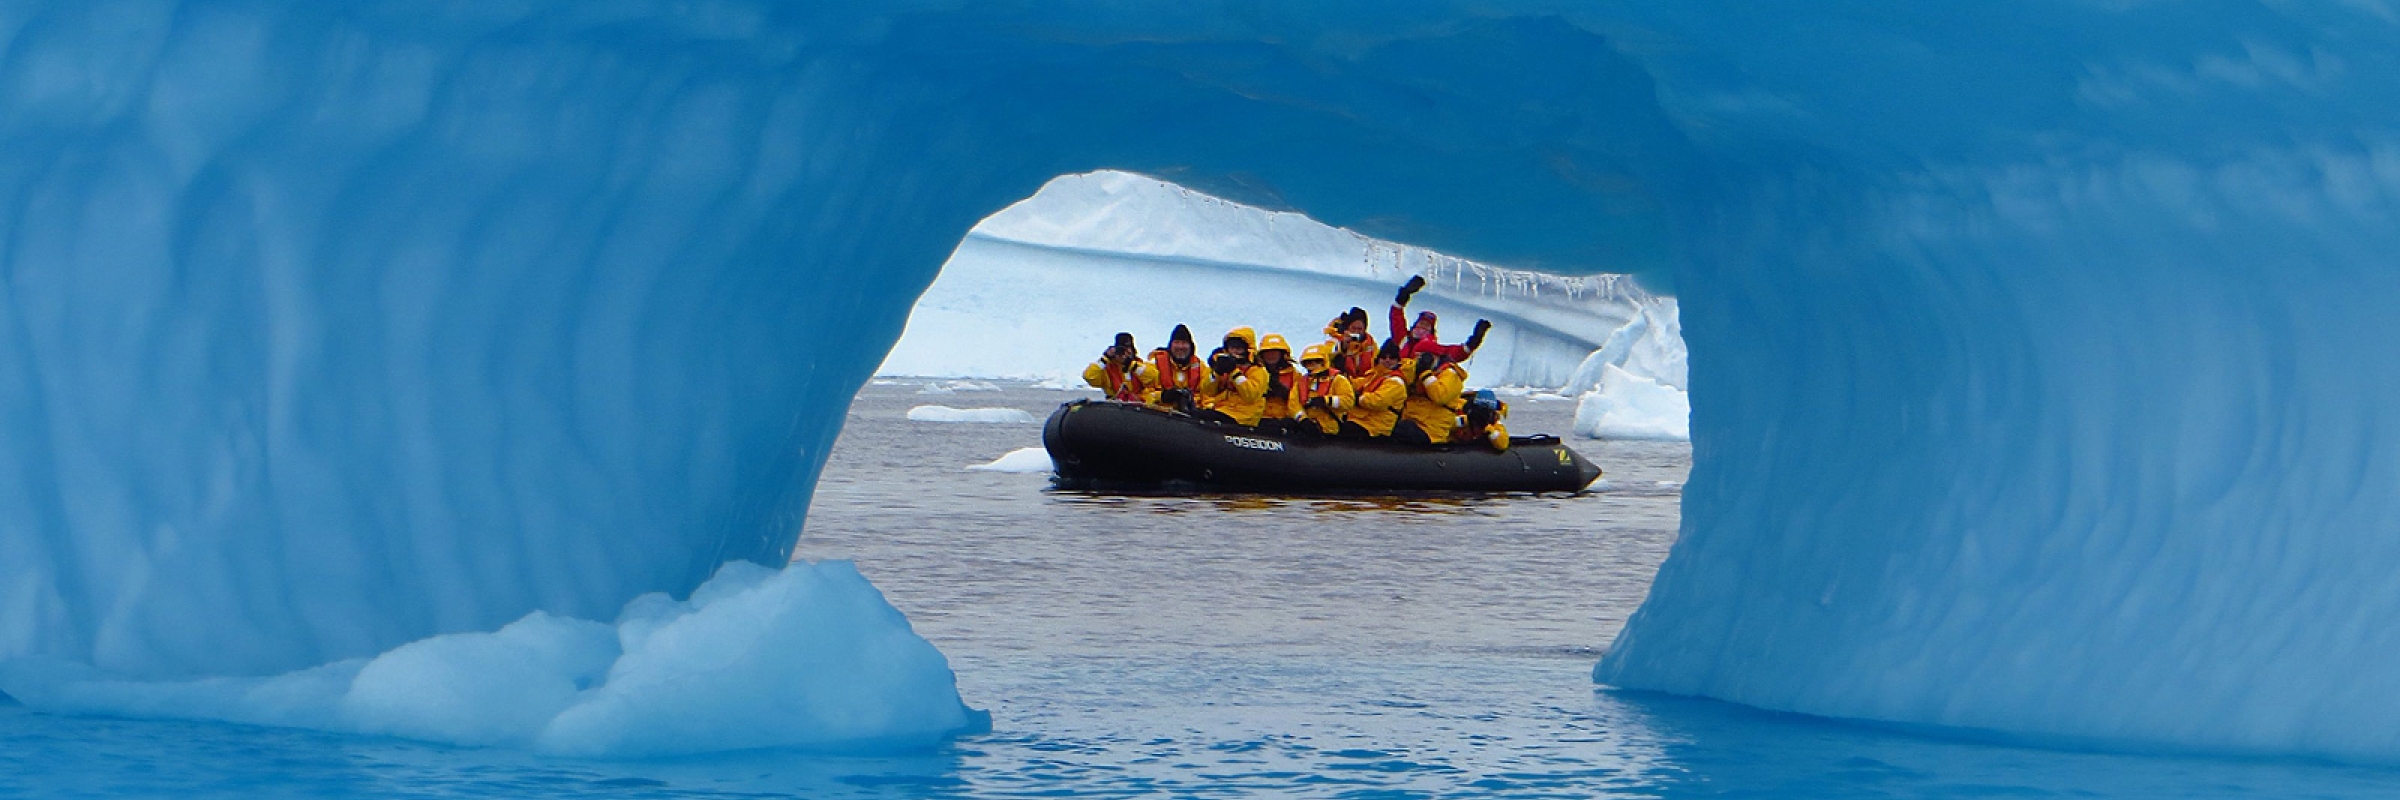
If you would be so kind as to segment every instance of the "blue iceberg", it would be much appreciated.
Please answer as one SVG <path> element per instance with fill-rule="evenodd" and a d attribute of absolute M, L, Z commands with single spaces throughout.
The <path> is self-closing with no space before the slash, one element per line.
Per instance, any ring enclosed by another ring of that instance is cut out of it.
<path fill-rule="evenodd" d="M 1480 261 L 1556 271 L 1634 272 L 1680 301 L 1696 456 L 1681 539 L 1646 604 L 1596 670 L 1600 681 L 1818 714 L 2184 747 L 2393 759 L 2400 551 L 2392 253 L 2400 251 L 2399 28 L 2383 3 L 1915 4 L 1248 4 L 611 2 L 126 2 L 0 5 L 0 660 L 60 660 L 136 681 L 281 674 L 545 614 L 596 621 L 646 592 L 689 593 L 724 563 L 785 561 L 845 402 L 881 359 L 946 253 L 975 222 L 1062 173 L 1118 168 Z"/>

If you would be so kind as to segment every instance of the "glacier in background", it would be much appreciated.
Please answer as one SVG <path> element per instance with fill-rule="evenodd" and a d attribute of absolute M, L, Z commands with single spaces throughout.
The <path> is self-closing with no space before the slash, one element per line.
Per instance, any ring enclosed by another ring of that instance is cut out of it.
<path fill-rule="evenodd" d="M 1631 270 L 1677 298 L 1687 345 L 1694 457 L 1681 536 L 1644 605 L 1596 670 L 1602 682 L 1833 716 L 1992 729 L 2045 740 L 2400 760 L 2399 632 L 2400 408 L 2400 269 L 2400 16 L 2380 2 L 1638 3 L 1014 3 L 784 4 L 760 0 L 471 3 L 110 0 L 0 3 L 0 560 L 0 661 L 58 660 L 144 681 L 284 674 L 544 614 L 599 621 L 647 592 L 691 593 L 724 562 L 785 560 L 845 404 L 899 334 L 908 306 L 969 227 L 1058 174 L 1122 169 L 1467 258 L 1549 271 Z"/>
<path fill-rule="evenodd" d="M 1132 332 L 1145 350 L 1163 345 L 1174 324 L 1189 324 L 1203 354 L 1236 325 L 1287 336 L 1295 350 L 1322 341 L 1325 322 L 1353 305 L 1369 310 L 1375 337 L 1388 336 L 1385 314 L 1394 290 L 1412 274 L 1429 279 L 1408 310 L 1436 312 L 1445 342 L 1463 341 L 1478 317 L 1494 320 L 1494 330 L 1469 365 L 1475 385 L 1538 387 L 1578 394 L 1599 386 L 1594 371 L 1609 363 L 1679 390 L 1685 381 L 1685 360 L 1673 298 L 1653 295 L 1626 275 L 1562 276 L 1485 265 L 1328 226 L 1296 213 L 1266 211 L 1131 173 L 1105 171 L 1055 178 L 1034 195 L 980 222 L 959 245 L 911 312 L 906 329 L 877 372 L 886 375 L 1036 379 L 1080 385 L 1080 372 L 1117 331 Z"/>

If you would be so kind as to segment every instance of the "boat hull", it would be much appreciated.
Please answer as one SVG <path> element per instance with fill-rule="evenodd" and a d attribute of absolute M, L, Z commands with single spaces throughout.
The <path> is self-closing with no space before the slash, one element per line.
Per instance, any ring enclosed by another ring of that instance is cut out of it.
<path fill-rule="evenodd" d="M 1600 469 L 1553 437 L 1515 437 L 1505 453 L 1478 443 L 1412 445 L 1383 440 L 1351 440 L 1295 434 L 1281 435 L 1246 427 L 1206 421 L 1137 404 L 1080 400 L 1062 405 L 1045 423 L 1044 442 L 1063 486 L 1148 486 L 1186 483 L 1213 489 L 1284 492 L 1462 491 L 1471 492 L 1580 491 L 1600 476 Z"/>

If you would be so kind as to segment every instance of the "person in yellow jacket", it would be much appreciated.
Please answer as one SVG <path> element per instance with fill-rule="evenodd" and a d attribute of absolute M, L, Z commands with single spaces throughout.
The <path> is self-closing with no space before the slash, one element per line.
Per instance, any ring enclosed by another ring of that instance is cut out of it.
<path fill-rule="evenodd" d="M 1089 385 L 1101 389 L 1109 400 L 1132 403 L 1148 403 L 1156 393 L 1154 375 L 1151 367 L 1143 361 L 1130 333 L 1118 332 L 1115 337 L 1114 343 L 1103 351 L 1100 358 L 1083 370 L 1083 377 Z"/>
<path fill-rule="evenodd" d="M 1263 336 L 1258 344 L 1255 363 L 1267 376 L 1260 427 L 1281 432 L 1297 427 L 1292 421 L 1299 416 L 1300 407 L 1293 395 L 1295 387 L 1303 377 L 1294 364 L 1290 345 L 1283 335 L 1269 333 Z"/>
<path fill-rule="evenodd" d="M 1464 371 L 1442 354 L 1429 349 L 1418 352 L 1409 374 L 1408 396 L 1401 410 L 1402 419 L 1395 427 L 1393 436 L 1396 440 L 1422 444 L 1447 442 L 1458 422 L 1465 379 Z"/>
<path fill-rule="evenodd" d="M 1450 442 L 1480 442 L 1502 452 L 1506 451 L 1510 444 L 1509 434 L 1504 423 L 1508 407 L 1488 390 L 1473 392 L 1466 402 L 1457 427 L 1451 434 Z"/>
<path fill-rule="evenodd" d="M 1402 370 L 1403 363 L 1399 356 L 1397 342 L 1385 342 L 1379 349 L 1372 366 L 1365 374 L 1353 377 L 1351 382 L 1356 394 L 1356 404 L 1345 415 L 1347 424 L 1343 428 L 1345 436 L 1386 437 L 1391 435 L 1399 418 L 1399 412 L 1408 397 L 1408 381 Z"/>
<path fill-rule="evenodd" d="M 1193 411 L 1201 388 L 1209 371 L 1206 363 L 1198 357 L 1194 340 L 1187 326 L 1178 323 L 1172 331 L 1167 347 L 1153 350 L 1150 354 L 1151 384 L 1146 399 L 1153 406 L 1169 410 Z"/>
<path fill-rule="evenodd" d="M 1353 307 L 1329 323 L 1324 330 L 1328 338 L 1329 358 L 1333 369 L 1352 379 L 1363 377 L 1373 371 L 1379 347 L 1371 331 L 1368 315 L 1362 308 Z"/>
<path fill-rule="evenodd" d="M 1204 377 L 1198 399 L 1199 411 L 1194 415 L 1204 419 L 1256 427 L 1265 408 L 1264 396 L 1268 379 L 1266 372 L 1251 361 L 1251 354 L 1256 348 L 1256 336 L 1251 328 L 1234 328 L 1225 337 L 1223 346 L 1211 354 L 1209 359 L 1210 373 Z"/>
<path fill-rule="evenodd" d="M 1303 430 L 1311 430 L 1328 435 L 1344 434 L 1344 427 L 1359 428 L 1344 417 L 1355 404 L 1355 395 L 1350 380 L 1330 366 L 1331 347 L 1321 344 L 1304 349 L 1300 362 L 1305 372 L 1295 389 L 1295 400 Z M 1366 432 L 1360 428 L 1354 436 L 1364 436 Z"/>

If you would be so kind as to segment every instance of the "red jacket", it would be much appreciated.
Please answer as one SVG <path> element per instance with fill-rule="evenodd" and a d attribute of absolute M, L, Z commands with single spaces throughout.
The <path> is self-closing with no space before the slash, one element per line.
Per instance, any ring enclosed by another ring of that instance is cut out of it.
<path fill-rule="evenodd" d="M 1409 337 L 1410 330 L 1404 307 L 1394 304 L 1389 310 L 1388 319 L 1393 339 L 1399 341 L 1400 357 L 1404 360 L 1413 360 L 1418 353 L 1425 352 L 1437 353 L 1454 362 L 1465 360 L 1472 352 L 1462 345 L 1443 345 L 1433 336 L 1420 340 Z"/>

